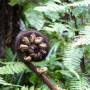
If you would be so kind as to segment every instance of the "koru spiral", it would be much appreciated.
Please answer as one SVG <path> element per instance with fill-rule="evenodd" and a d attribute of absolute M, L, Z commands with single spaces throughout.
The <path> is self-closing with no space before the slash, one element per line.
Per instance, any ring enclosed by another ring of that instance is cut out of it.
<path fill-rule="evenodd" d="M 19 33 L 16 38 L 15 47 L 16 51 L 18 54 L 20 58 L 26 61 L 39 61 L 45 59 L 46 55 L 47 57 L 48 51 L 49 46 L 47 37 L 46 37 L 40 33 L 36 31 L 23 31 Z"/>

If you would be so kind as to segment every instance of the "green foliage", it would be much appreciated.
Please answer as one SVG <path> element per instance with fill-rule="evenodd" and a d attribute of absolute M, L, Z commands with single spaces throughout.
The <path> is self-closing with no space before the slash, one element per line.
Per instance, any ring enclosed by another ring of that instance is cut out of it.
<path fill-rule="evenodd" d="M 26 18 L 28 23 L 32 26 L 34 27 L 38 30 L 40 30 L 43 26 L 45 21 L 43 17 L 43 14 L 41 13 L 36 12 L 32 12 L 28 13 L 29 12 L 24 12 Z M 32 16 L 33 16 L 33 17 L 32 18 Z"/>
<path fill-rule="evenodd" d="M 76 73 L 76 71 L 80 71 L 80 66 L 81 60 L 83 57 L 83 49 L 81 48 L 69 48 L 67 51 L 66 49 L 63 59 L 64 66 L 68 69 L 70 70 L 68 71 L 70 71 L 76 75 L 78 77 Z"/>
<path fill-rule="evenodd" d="M 9 86 L 18 87 L 22 87 L 19 85 L 15 85 L 11 83 L 9 83 L 6 81 L 1 77 L 0 78 L 0 85 Z"/>
<path fill-rule="evenodd" d="M 9 4 L 13 6 L 19 4 L 24 3 L 26 1 L 24 0 L 10 0 L 10 3 Z"/>
<path fill-rule="evenodd" d="M 5 85 L 13 85 L 9 83 L 6 82 L 6 80 L 5 82 L 1 76 L 0 79 L 0 84 Z"/>
<path fill-rule="evenodd" d="M 88 84 L 90 84 L 88 80 L 88 77 L 84 75 L 81 75 L 80 79 L 79 80 L 75 78 L 74 78 L 70 80 L 69 80 L 67 84 L 68 84 L 68 89 L 66 90 L 90 90 L 90 85 Z"/>
<path fill-rule="evenodd" d="M 66 49 L 63 59 L 64 66 L 70 70 L 71 69 L 75 70 L 79 70 L 80 68 L 80 64 L 81 60 L 83 57 L 83 49 L 81 48 L 69 48 L 67 51 Z"/>
<path fill-rule="evenodd" d="M 46 58 L 48 60 L 52 59 L 56 57 L 56 53 L 60 43 L 58 42 L 54 44 L 50 50 Z"/>
<path fill-rule="evenodd" d="M 22 87 L 15 90 L 50 90 L 45 86 L 47 85 L 44 85 L 39 88 L 35 89 L 35 88 L 36 87 L 32 86 L 29 88 L 25 86 Z"/>
<path fill-rule="evenodd" d="M 0 73 L 1 75 L 8 74 L 12 74 L 24 72 L 28 72 L 29 71 L 25 65 L 23 63 L 19 62 L 6 62 L 4 66 L 0 67 Z"/>
<path fill-rule="evenodd" d="M 45 60 L 43 60 L 40 62 L 34 62 L 32 63 L 39 67 L 44 67 L 44 66 L 48 68 L 48 72 L 46 73 L 50 79 L 54 84 L 59 86 L 65 89 L 66 90 L 90 90 L 90 85 L 89 87 L 90 82 L 90 78 L 87 76 L 90 76 L 90 0 L 10 0 L 9 4 L 13 6 L 18 4 L 22 6 L 23 10 L 22 13 L 22 17 L 21 17 L 26 26 L 26 28 L 34 28 L 44 34 L 49 38 L 50 44 L 50 49 L 48 54 Z M 17 56 L 12 53 L 11 49 L 6 49 L 6 56 L 5 61 L 1 60 L 0 63 L 0 73 L 1 77 L 5 78 L 5 81 L 1 78 L 0 84 L 2 84 L 1 90 L 7 90 L 11 89 L 8 86 L 9 89 L 3 89 L 6 88 L 2 85 L 11 86 L 16 85 L 13 90 L 48 90 L 48 87 L 40 80 L 39 79 L 33 72 L 29 71 L 27 67 L 22 63 L 20 61 L 16 61 L 16 57 Z M 10 84 L 6 82 L 7 81 L 8 81 L 11 80 Z M 83 60 L 84 58 L 84 62 L 83 64 Z M 20 85 L 19 89 L 18 85 Z M 85 70 L 82 69 L 85 68 Z M 11 76 L 13 77 L 8 77 Z"/>
<path fill-rule="evenodd" d="M 14 61 L 16 57 L 17 56 L 13 54 L 10 48 L 6 48 L 6 52 L 5 50 L 6 54 L 6 59 L 9 61 Z"/>
<path fill-rule="evenodd" d="M 29 88 L 24 86 L 22 87 L 20 88 L 22 89 L 17 88 L 19 89 L 15 89 L 18 90 L 34 90 L 34 86 L 33 86 Z"/>

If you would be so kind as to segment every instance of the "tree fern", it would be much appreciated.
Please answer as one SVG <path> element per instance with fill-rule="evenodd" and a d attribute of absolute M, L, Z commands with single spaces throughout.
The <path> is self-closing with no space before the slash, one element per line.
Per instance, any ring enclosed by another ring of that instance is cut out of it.
<path fill-rule="evenodd" d="M 88 79 L 86 75 L 82 75 L 80 64 L 82 60 L 83 56 L 85 56 L 85 65 L 86 63 L 86 53 L 84 53 L 85 49 L 83 49 L 83 45 L 89 45 L 90 43 L 90 27 L 88 27 L 88 30 L 85 26 L 85 30 L 81 31 L 81 26 L 85 25 L 88 20 L 86 19 L 90 17 L 89 16 L 88 12 L 90 11 L 88 7 L 89 7 L 90 3 L 90 0 L 9 0 L 10 1 L 9 4 L 13 6 L 18 4 L 21 5 L 21 6 L 23 10 L 22 15 L 24 22 L 28 27 L 25 28 L 33 27 L 31 28 L 35 28 L 38 30 L 45 30 L 41 32 L 45 33 L 50 39 L 50 45 L 51 49 L 50 49 L 49 53 L 46 58 L 46 62 L 44 59 L 42 62 L 35 63 L 37 62 L 33 62 L 36 66 L 40 67 L 47 66 L 48 68 L 48 72 L 46 73 L 48 76 L 49 77 L 56 81 L 61 86 L 67 90 L 90 90 L 90 85 L 89 87 Z M 41 83 L 43 82 L 36 79 L 34 75 L 30 73 L 29 74 L 25 73 L 24 75 L 20 75 L 18 78 L 19 73 L 29 72 L 28 68 L 22 63 L 20 62 L 15 62 L 15 60 L 16 56 L 8 49 L 7 51 L 6 49 L 6 57 L 5 59 L 9 62 L 4 62 L 0 61 L 0 74 L 1 76 L 5 76 L 5 80 L 2 78 L 0 78 L 0 83 L 2 86 L 1 90 L 2 89 L 4 85 L 9 87 L 14 86 L 14 90 L 48 90 L 48 87 L 45 85 L 44 87 Z M 8 83 L 8 76 L 13 76 L 13 75 L 7 75 L 10 74 L 18 74 L 16 75 L 15 76 L 15 80 L 13 80 L 13 77 L 12 78 L 10 77 L 10 81 L 12 79 L 12 82 L 17 84 L 18 85 L 13 85 L 12 83 Z M 71 42 L 70 47 L 68 47 L 65 45 Z M 73 38 L 76 36 L 74 35 L 78 35 L 75 39 L 75 41 L 73 41 Z M 20 84 L 24 85 L 25 84 L 27 86 L 19 86 L 18 84 Z M 47 3 L 46 4 L 41 2 L 45 1 Z M 52 45 L 53 41 L 56 44 Z M 87 71 L 87 66 L 86 68 L 86 72 L 88 72 L 89 70 Z M 67 83 L 66 86 L 68 87 L 65 87 L 65 83 Z M 72 2 L 70 3 L 68 3 L 68 1 Z M 32 84 L 36 86 L 31 86 Z M 26 78 L 22 78 L 22 76 L 24 77 Z M 65 52 L 62 51 L 66 50 L 65 51 Z M 40 6 L 35 6 L 38 5 Z M 79 36 L 78 34 L 79 32 Z M 65 36 L 66 34 L 66 38 Z M 63 54 L 63 58 L 62 56 Z"/>
<path fill-rule="evenodd" d="M 28 69 L 23 63 L 19 62 L 7 62 L 5 66 L 0 67 L 0 73 L 1 75 L 8 74 L 12 74 L 24 72 L 28 71 Z"/>

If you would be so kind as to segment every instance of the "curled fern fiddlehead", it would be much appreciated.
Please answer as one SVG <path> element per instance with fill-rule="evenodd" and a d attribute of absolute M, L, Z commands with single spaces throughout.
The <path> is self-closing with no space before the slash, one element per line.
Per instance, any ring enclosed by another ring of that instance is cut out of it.
<path fill-rule="evenodd" d="M 48 39 L 46 37 L 39 33 L 35 31 L 24 31 L 22 32 L 17 36 L 16 41 L 16 52 L 17 50 L 18 54 L 21 54 L 19 56 L 23 57 L 21 58 L 27 61 L 35 60 L 33 61 L 41 60 L 45 58 L 48 52 L 48 45 L 49 47 L 48 43 Z"/>
<path fill-rule="evenodd" d="M 46 82 L 46 84 L 49 88 L 51 90 L 58 90 L 56 86 L 53 86 L 53 85 L 44 73 L 44 71 L 45 73 L 47 69 L 45 68 L 41 69 L 43 68 L 37 68 L 34 64 L 33 65 L 31 61 L 34 60 L 34 61 L 39 60 L 41 60 L 45 58 L 48 53 L 48 47 L 49 49 L 48 40 L 46 37 L 39 33 L 34 31 L 23 31 L 25 32 L 21 32 L 17 37 L 16 40 L 15 47 L 17 54 L 24 63 L 25 64 L 42 79 L 45 84 Z"/>

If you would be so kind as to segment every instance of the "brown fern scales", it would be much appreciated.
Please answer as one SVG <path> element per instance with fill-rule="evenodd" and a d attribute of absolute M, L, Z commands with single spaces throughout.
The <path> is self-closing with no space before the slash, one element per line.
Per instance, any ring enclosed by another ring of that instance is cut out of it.
<path fill-rule="evenodd" d="M 46 55 L 47 57 L 48 52 L 49 44 L 48 46 L 48 41 L 47 37 L 44 36 L 40 33 L 36 31 L 23 31 L 21 32 L 20 32 L 16 38 L 15 47 L 17 53 L 20 58 L 26 61 L 39 61 L 45 59 Z"/>

